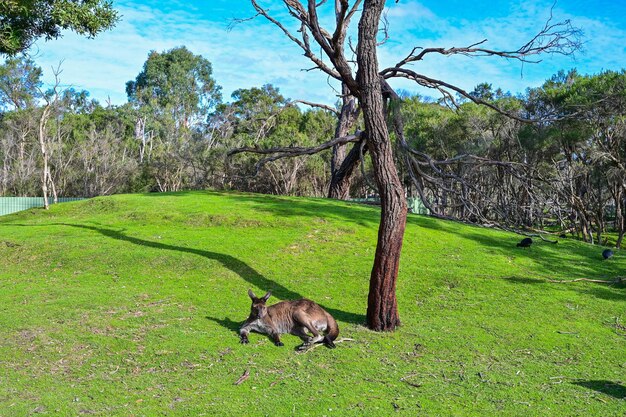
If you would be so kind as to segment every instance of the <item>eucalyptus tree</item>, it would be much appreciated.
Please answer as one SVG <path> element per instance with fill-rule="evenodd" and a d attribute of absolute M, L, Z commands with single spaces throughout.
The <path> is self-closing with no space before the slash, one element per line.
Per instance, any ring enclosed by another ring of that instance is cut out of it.
<path fill-rule="evenodd" d="M 333 2 L 309 0 L 282 0 L 283 4 L 297 25 L 297 32 L 290 30 L 290 26 L 272 16 L 260 0 L 250 0 L 257 13 L 278 27 L 281 33 L 300 47 L 306 57 L 312 61 L 316 68 L 342 83 L 350 94 L 357 98 L 364 119 L 364 132 L 330 140 L 313 148 L 301 149 L 302 154 L 327 149 L 342 143 L 365 142 L 372 161 L 373 174 L 381 200 L 381 216 L 376 253 L 370 279 L 367 315 L 367 325 L 374 330 L 392 330 L 400 324 L 395 291 L 407 209 L 403 187 L 396 168 L 391 137 L 386 121 L 391 120 L 391 128 L 404 155 L 406 169 L 418 184 L 418 161 L 408 146 L 404 137 L 402 120 L 395 104 L 401 100 L 387 81 L 399 77 L 410 80 L 420 85 L 438 90 L 449 100 L 454 100 L 453 94 L 459 94 L 475 102 L 495 108 L 492 104 L 477 98 L 448 82 L 423 75 L 408 66 L 419 63 L 433 54 L 476 56 L 495 56 L 529 62 L 533 56 L 544 52 L 569 53 L 579 46 L 578 32 L 569 22 L 555 23 L 548 22 L 531 41 L 512 51 L 499 51 L 483 47 L 486 39 L 463 47 L 441 48 L 414 48 L 395 65 L 384 69 L 379 68 L 377 51 L 386 31 L 380 31 L 379 27 L 386 0 L 337 0 Z M 346 56 L 346 43 L 352 19 L 358 16 L 358 43 L 354 49 L 355 59 Z M 329 28 L 322 27 L 320 16 L 330 10 L 335 16 Z M 293 149 L 273 150 L 273 158 L 294 156 Z M 249 149 L 248 151 L 263 153 L 268 152 Z"/>
<path fill-rule="evenodd" d="M 287 99 L 272 85 L 235 90 L 232 95 L 232 102 L 219 105 L 213 116 L 225 134 L 222 140 L 222 146 L 228 147 L 266 149 L 289 147 L 296 145 L 310 145 L 320 141 L 332 134 L 335 121 L 331 110 L 315 108 L 303 111 L 293 102 Z M 323 196 L 327 182 L 328 160 L 327 155 L 317 155 L 311 158 L 298 157 L 286 159 L 256 161 L 245 154 L 239 157 L 230 159 L 225 168 L 229 183 L 233 188 L 275 194 Z"/>
<path fill-rule="evenodd" d="M 195 55 L 185 47 L 178 47 L 161 53 L 154 51 L 150 52 L 141 72 L 137 75 L 136 79 L 127 83 L 126 90 L 130 104 L 137 110 L 135 135 L 140 145 L 140 160 L 149 159 L 148 167 L 152 172 L 156 185 L 160 191 L 177 191 L 185 185 L 186 172 L 191 168 L 187 162 L 192 142 L 205 130 L 207 118 L 210 112 L 221 100 L 220 88 L 212 76 L 212 64 L 200 55 Z"/>
<path fill-rule="evenodd" d="M 40 181 L 41 189 L 44 199 L 44 207 L 48 209 L 48 196 L 50 192 L 56 201 L 57 195 L 50 163 L 51 144 L 48 124 L 55 110 L 59 95 L 59 87 L 58 68 L 55 72 L 56 82 L 50 90 L 44 93 L 41 87 L 41 70 L 29 59 L 23 56 L 18 58 L 9 58 L 4 65 L 0 66 L 0 102 L 5 108 L 12 106 L 13 110 L 5 114 L 3 118 L 5 130 L 2 138 L 3 144 L 2 150 L 3 156 L 3 182 L 6 190 L 9 175 L 15 184 L 23 183 L 25 179 L 29 180 L 32 173 L 30 166 L 34 163 L 41 162 Z M 29 186 L 20 191 L 15 190 L 20 195 L 26 190 L 33 191 Z M 36 146 L 40 154 L 36 156 L 33 150 Z M 38 98 L 44 102 L 40 107 L 37 102 Z M 25 172 L 29 178 L 24 178 Z"/>
<path fill-rule="evenodd" d="M 623 70 L 619 72 L 609 71 L 593 76 L 583 76 L 572 85 L 573 96 L 577 97 L 573 105 L 582 112 L 582 116 L 589 126 L 593 145 L 593 155 L 595 162 L 595 184 L 602 184 L 606 186 L 606 200 L 602 196 L 602 190 L 597 190 L 598 196 L 596 207 L 596 212 L 598 223 L 597 238 L 598 242 L 602 243 L 601 234 L 603 230 L 606 204 L 602 204 L 607 200 L 613 200 L 615 223 L 615 229 L 618 235 L 616 246 L 621 247 L 626 230 L 626 72 Z"/>
<path fill-rule="evenodd" d="M 546 134 L 559 146 L 560 152 L 559 158 L 555 158 L 555 171 L 554 189 L 561 198 L 568 222 L 586 241 L 602 243 L 602 236 L 607 227 L 607 218 L 615 216 L 615 229 L 618 235 L 617 245 L 621 246 L 625 231 L 626 163 L 626 76 L 624 72 L 607 71 L 596 75 L 580 75 L 575 71 L 561 72 L 545 83 L 534 95 L 535 108 L 548 110 L 558 114 L 573 114 L 546 127 Z M 608 206 L 614 207 L 614 213 L 607 213 Z"/>
<path fill-rule="evenodd" d="M 39 154 L 34 145 L 38 122 L 35 112 L 31 110 L 5 112 L 0 119 L 0 196 L 31 196 L 37 194 L 38 174 L 38 167 Z"/>
<path fill-rule="evenodd" d="M 118 21 L 118 14 L 113 8 L 110 0 L 3 0 L 0 4 L 0 54 L 13 55 L 27 50 L 38 38 L 43 37 L 48 40 L 58 38 L 63 30 L 71 30 L 79 34 L 92 37 L 103 31 L 111 28 Z"/>
<path fill-rule="evenodd" d="M 29 58 L 25 56 L 8 57 L 0 67 L 0 110 L 4 110 L 0 134 L 2 145 L 0 152 L 2 156 L 2 193 L 14 195 L 31 195 L 37 190 L 33 186 L 38 158 L 35 148 L 35 140 L 39 122 L 37 105 L 42 96 L 42 70 Z"/>
<path fill-rule="evenodd" d="M 35 41 L 41 37 L 48 39 L 58 38 L 63 30 L 71 30 L 79 34 L 93 37 L 102 31 L 109 29 L 118 21 L 118 14 L 113 8 L 111 2 L 106 0 L 32 0 L 28 1 L 14 0 L 5 0 L 0 3 L 0 54 L 11 55 L 27 51 Z M 58 103 L 58 73 L 55 73 L 57 81 L 49 94 L 41 95 L 45 102 L 41 109 L 37 131 L 37 135 L 43 163 L 41 181 L 45 207 L 49 207 L 47 196 L 49 186 L 56 200 L 56 192 L 52 175 L 48 164 L 49 160 L 49 154 L 47 126 L 52 108 Z M 17 107 L 25 106 L 25 96 L 16 91 L 6 91 L 10 102 Z M 38 88 L 37 81 L 41 70 L 38 75 L 32 70 L 33 79 L 22 78 L 23 84 Z M 4 75 L 6 79 L 15 75 L 10 73 Z M 32 62 L 25 62 L 32 66 Z"/>
<path fill-rule="evenodd" d="M 64 195 L 88 197 L 125 192 L 142 191 L 137 158 L 137 145 L 134 139 L 134 122 L 129 105 L 102 107 L 96 100 L 89 99 L 89 94 L 85 91 L 78 91 L 68 89 L 62 92 L 55 115 L 50 127 L 54 151 L 52 162 L 55 168 L 57 190 Z"/>
<path fill-rule="evenodd" d="M 42 71 L 31 58 L 24 56 L 18 56 L 6 58 L 4 64 L 0 65 L 0 109 L 11 110 L 22 110 L 36 105 L 38 99 L 42 97 L 40 91 L 42 84 Z"/>
<path fill-rule="evenodd" d="M 183 45 L 161 53 L 154 51 L 150 52 L 141 72 L 137 76 L 135 80 L 127 82 L 126 91 L 130 102 L 139 106 L 148 106 L 159 114 L 167 114 L 179 124 L 186 127 L 202 122 L 211 109 L 221 101 L 221 89 L 212 76 L 212 65 L 206 58 L 192 53 Z"/>

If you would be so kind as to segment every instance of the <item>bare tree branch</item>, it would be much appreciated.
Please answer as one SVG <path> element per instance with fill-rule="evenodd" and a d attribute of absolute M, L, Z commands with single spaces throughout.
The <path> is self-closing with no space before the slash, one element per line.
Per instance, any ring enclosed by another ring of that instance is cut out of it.
<path fill-rule="evenodd" d="M 415 47 L 409 55 L 392 67 L 382 71 L 386 72 L 423 59 L 426 55 L 434 53 L 445 55 L 460 55 L 477 57 L 484 56 L 494 56 L 521 61 L 527 63 L 538 63 L 542 60 L 530 60 L 529 57 L 545 54 L 552 54 L 571 55 L 582 47 L 581 38 L 583 34 L 582 30 L 574 27 L 569 20 L 551 24 L 553 18 L 551 9 L 550 16 L 542 29 L 528 42 L 516 50 L 510 51 L 503 51 L 478 47 L 487 42 L 487 38 L 466 47 L 436 48 L 429 48 Z"/>
<path fill-rule="evenodd" d="M 429 88 L 437 89 L 448 100 L 455 104 L 453 96 L 447 89 L 451 90 L 477 104 L 483 105 L 499 113 L 516 120 L 525 123 L 533 123 L 535 121 L 521 117 L 515 114 L 504 111 L 494 104 L 474 96 L 468 92 L 461 88 L 441 80 L 431 78 L 426 76 L 404 68 L 392 68 L 381 71 L 381 74 L 387 79 L 395 77 L 403 77 L 415 81 L 420 85 Z"/>
<path fill-rule="evenodd" d="M 317 65 L 319 69 L 336 79 L 341 79 L 339 73 L 324 63 L 322 59 L 321 59 L 313 53 L 308 42 L 308 38 L 306 34 L 306 27 L 308 27 L 308 17 L 298 1 L 288 0 L 284 0 L 284 2 L 288 8 L 290 14 L 302 23 L 300 31 L 302 34 L 303 40 L 299 39 L 288 30 L 285 26 L 270 15 L 267 10 L 262 8 L 255 0 L 251 0 L 252 5 L 258 13 L 283 31 L 283 32 L 289 39 L 295 43 L 304 51 L 304 55 Z"/>
<path fill-rule="evenodd" d="M 331 112 L 337 116 L 339 116 L 340 112 L 335 108 L 334 107 L 323 104 L 311 102 L 303 100 L 293 100 L 292 103 L 300 103 L 311 107 L 315 107 L 323 109 L 328 111 Z"/>
<path fill-rule="evenodd" d="M 283 158 L 315 154 L 324 150 L 331 148 L 336 145 L 359 141 L 362 140 L 362 132 L 356 132 L 355 134 L 342 137 L 334 138 L 331 140 L 313 147 L 281 147 L 269 148 L 243 147 L 232 149 L 227 153 L 227 157 L 231 157 L 234 155 L 245 152 L 267 155 L 272 155 L 257 162 L 256 167 L 257 172 L 267 163 Z"/>

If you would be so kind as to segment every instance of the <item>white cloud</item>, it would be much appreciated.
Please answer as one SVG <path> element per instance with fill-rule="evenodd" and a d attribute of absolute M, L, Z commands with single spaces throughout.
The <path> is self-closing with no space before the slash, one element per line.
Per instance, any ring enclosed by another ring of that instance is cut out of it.
<path fill-rule="evenodd" d="M 85 89 L 91 92 L 93 97 L 105 102 L 109 95 L 114 105 L 126 102 L 125 84 L 140 72 L 150 50 L 162 51 L 183 45 L 212 62 L 214 76 L 221 86 L 227 99 L 233 90 L 258 86 L 280 80 L 285 84 L 276 84 L 284 95 L 295 99 L 303 97 L 321 99 L 325 102 L 335 102 L 334 93 L 328 89 L 325 75 L 303 72 L 302 69 L 311 67 L 310 61 L 303 57 L 301 51 L 282 36 L 279 30 L 266 22 L 256 21 L 243 23 L 228 31 L 228 21 L 198 20 L 196 15 L 183 12 L 165 13 L 155 9 L 140 5 L 131 7 L 118 7 L 123 18 L 112 31 L 104 33 L 93 39 L 87 39 L 68 32 L 63 38 L 48 42 L 40 41 L 32 51 L 38 64 L 44 69 L 45 81 L 52 84 L 53 78 L 51 68 L 63 60 L 61 80 L 78 89 Z"/>
<path fill-rule="evenodd" d="M 157 3 L 159 8 L 127 1 L 117 6 L 124 18 L 114 29 L 91 40 L 72 34 L 51 42 L 39 42 L 32 51 L 38 64 L 44 68 L 46 81 L 52 82 L 51 68 L 64 58 L 62 81 L 91 92 L 93 97 L 103 101 L 109 96 L 115 105 L 126 101 L 125 84 L 140 72 L 150 50 L 162 51 L 182 45 L 212 61 L 215 80 L 222 85 L 226 100 L 233 90 L 273 83 L 287 97 L 330 103 L 336 101 L 336 92 L 329 87 L 327 77 L 318 71 L 302 71 L 312 67 L 299 48 L 287 39 L 278 28 L 260 18 L 242 23 L 227 31 L 228 18 L 251 16 L 253 12 L 247 1 L 233 3 L 227 0 L 213 0 L 214 14 L 201 14 L 194 7 L 178 2 Z M 403 58 L 415 46 L 466 46 L 486 38 L 488 48 L 512 49 L 518 47 L 540 29 L 548 16 L 552 1 L 537 0 L 511 4 L 498 18 L 486 16 L 480 19 L 463 18 L 462 10 L 455 16 L 440 16 L 422 2 L 405 0 L 398 3 L 390 1 L 387 13 L 390 39 L 380 50 L 380 66 L 389 66 Z M 545 57 L 541 64 L 533 65 L 493 58 L 442 57 L 434 54 L 413 66 L 416 71 L 435 78 L 446 80 L 468 90 L 484 81 L 513 92 L 521 92 L 528 86 L 537 86 L 559 70 L 578 66 L 581 72 L 597 72 L 603 69 L 620 69 L 626 59 L 623 41 L 626 37 L 626 31 L 609 20 L 576 15 L 565 10 L 569 4 L 563 0 L 554 11 L 555 20 L 569 19 L 586 32 L 586 53 L 577 55 L 577 60 L 560 56 Z M 279 1 L 266 2 L 277 17 L 291 23 Z M 404 80 L 393 84 L 400 88 L 419 91 L 414 85 Z M 328 13 L 323 16 L 325 22 L 333 22 Z M 358 24 L 356 16 L 352 25 Z"/>

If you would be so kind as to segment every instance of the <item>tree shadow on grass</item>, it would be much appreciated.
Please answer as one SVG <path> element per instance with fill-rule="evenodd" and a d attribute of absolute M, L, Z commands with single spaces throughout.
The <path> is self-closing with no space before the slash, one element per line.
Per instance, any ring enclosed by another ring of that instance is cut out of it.
<path fill-rule="evenodd" d="M 574 289 L 581 293 L 587 294 L 602 299 L 612 301 L 626 301 L 626 297 L 624 297 L 623 290 L 626 287 L 622 284 L 615 284 L 610 279 L 606 279 L 607 283 L 601 282 L 596 282 L 582 281 L 574 282 L 565 280 L 559 281 L 549 281 L 545 279 L 537 278 L 512 276 L 502 278 L 506 281 L 515 284 L 524 284 L 535 285 L 539 284 L 556 286 L 553 288 Z"/>
<path fill-rule="evenodd" d="M 254 208 L 259 211 L 282 217 L 296 217 L 300 216 L 309 219 L 313 218 L 334 219 L 355 223 L 363 227 L 370 228 L 377 228 L 380 221 L 380 209 L 374 209 L 370 206 L 355 202 L 334 200 L 323 198 L 316 198 L 298 199 L 297 204 L 293 204 L 294 199 L 289 197 L 268 195 L 239 193 L 221 193 L 220 196 L 242 203 L 250 203 L 254 204 Z"/>
<path fill-rule="evenodd" d="M 542 279 L 536 278 L 519 277 L 515 276 L 512 276 L 508 277 L 504 277 L 503 279 L 507 281 L 512 283 L 523 284 L 546 284 L 546 281 Z"/>
<path fill-rule="evenodd" d="M 224 319 L 220 319 L 215 317 L 212 317 L 207 315 L 206 318 L 207 319 L 216 323 L 227 329 L 232 331 L 239 335 L 239 330 L 241 326 L 243 323 L 243 321 L 234 321 L 229 318 L 230 317 L 225 317 Z"/>
<path fill-rule="evenodd" d="M 193 254 L 217 261 L 249 283 L 265 291 L 272 291 L 272 294 L 283 300 L 292 300 L 304 298 L 301 294 L 291 290 L 276 282 L 264 276 L 246 263 L 235 257 L 226 254 L 199 249 L 183 247 L 150 241 L 129 236 L 114 230 L 93 226 L 70 224 L 64 224 L 68 226 L 82 228 L 92 230 L 114 239 L 126 241 L 138 245 L 159 249 L 176 251 Z M 361 324 L 365 323 L 365 316 L 360 314 L 339 310 L 320 305 L 338 320 L 354 324 Z"/>
<path fill-rule="evenodd" d="M 572 382 L 572 384 L 587 388 L 604 394 L 608 395 L 617 399 L 626 399 L 626 388 L 622 384 L 610 381 L 604 380 L 577 380 L 579 381 Z"/>
<path fill-rule="evenodd" d="M 137 245 L 162 250 L 176 251 L 200 256 L 217 261 L 225 267 L 238 275 L 248 283 L 265 291 L 272 291 L 272 294 L 283 300 L 292 300 L 304 298 L 302 295 L 264 276 L 246 263 L 237 258 L 227 254 L 161 243 L 138 238 L 126 235 L 120 231 L 99 227 L 81 224 L 59 223 L 55 225 L 85 229 L 94 231 L 112 239 L 124 241 Z M 348 312 L 328 307 L 318 303 L 321 306 L 338 320 L 353 324 L 365 324 L 365 315 Z M 214 319 L 231 331 L 235 323 L 228 319 Z M 25 225 L 11 224 L 11 226 L 32 226 L 30 225 Z"/>
<path fill-rule="evenodd" d="M 620 285 L 614 285 L 596 284 L 599 286 L 596 286 L 582 290 L 580 291 L 588 294 L 598 298 L 610 301 L 614 301 L 625 302 L 626 298 L 624 295 L 624 286 Z"/>
<path fill-rule="evenodd" d="M 334 219 L 355 223 L 366 228 L 377 228 L 380 220 L 380 208 L 373 208 L 373 206 L 353 201 L 346 201 L 323 198 L 307 198 L 282 196 L 234 191 L 179 191 L 167 193 L 151 193 L 139 194 L 144 197 L 156 198 L 171 197 L 217 197 L 233 201 L 253 207 L 257 211 L 281 217 L 304 217 L 309 220 L 313 218 Z"/>
<path fill-rule="evenodd" d="M 407 222 L 417 226 L 439 231 L 444 234 L 453 235 L 457 238 L 472 241 L 483 250 L 487 249 L 491 256 L 505 257 L 511 260 L 518 258 L 522 259 L 528 264 L 525 268 L 528 272 L 528 276 L 507 277 L 503 279 L 512 284 L 542 284 L 559 286 L 591 296 L 611 301 L 626 301 L 624 294 L 624 285 L 611 285 L 610 281 L 614 280 L 617 276 L 622 275 L 621 262 L 606 262 L 602 260 L 600 248 L 569 241 L 564 241 L 560 244 L 555 244 L 536 239 L 530 249 L 526 249 L 515 247 L 521 236 L 509 234 L 490 232 L 484 228 L 453 222 L 442 222 L 435 219 L 422 216 L 412 216 Z M 579 282 L 573 283 L 554 283 L 546 281 L 553 278 L 561 278 L 565 280 L 572 280 L 578 278 L 586 278 L 606 280 L 608 284 L 600 283 Z M 443 245 L 441 251 L 448 250 Z"/>
<path fill-rule="evenodd" d="M 505 255 L 523 258 L 530 258 L 536 263 L 537 272 L 547 275 L 551 275 L 558 271 L 560 275 L 565 275 L 572 278 L 587 277 L 615 276 L 619 270 L 617 264 L 613 264 L 602 262 L 602 258 L 596 247 L 566 241 L 559 244 L 554 244 L 536 239 L 531 249 L 516 248 L 517 237 L 502 236 L 502 238 L 497 238 L 476 233 L 464 233 L 463 237 L 472 239 Z"/>
<path fill-rule="evenodd" d="M 228 317 L 223 318 L 225 319 L 220 319 L 216 317 L 208 316 L 207 314 L 206 319 L 210 320 L 233 332 L 237 335 L 237 338 L 239 338 L 239 330 L 242 325 L 244 321 L 237 322 L 232 320 Z M 267 334 L 266 336 L 270 340 L 272 339 Z"/>

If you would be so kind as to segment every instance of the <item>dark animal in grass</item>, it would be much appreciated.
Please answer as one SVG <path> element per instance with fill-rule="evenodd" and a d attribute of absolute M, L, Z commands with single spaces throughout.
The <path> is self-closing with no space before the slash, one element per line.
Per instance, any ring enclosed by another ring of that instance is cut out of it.
<path fill-rule="evenodd" d="M 248 343 L 248 333 L 255 332 L 268 335 L 276 346 L 283 346 L 279 335 L 288 333 L 300 337 L 304 343 L 298 349 L 305 349 L 316 343 L 323 343 L 330 348 L 335 348 L 334 341 L 339 333 L 339 328 L 334 318 L 320 306 L 311 300 L 303 299 L 292 301 L 283 301 L 268 307 L 266 303 L 272 292 L 267 292 L 263 297 L 259 298 L 249 289 L 248 294 L 252 301 L 250 315 L 240 329 L 240 341 L 244 344 Z"/>
<path fill-rule="evenodd" d="M 610 249 L 605 249 L 602 253 L 603 259 L 606 260 L 610 258 L 614 255 L 614 252 Z"/>
<path fill-rule="evenodd" d="M 564 233 L 562 233 L 558 236 L 561 238 L 567 238 L 567 235 Z"/>
<path fill-rule="evenodd" d="M 523 238 L 517 245 L 517 247 L 529 248 L 532 245 L 533 241 L 531 238 Z"/>

